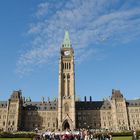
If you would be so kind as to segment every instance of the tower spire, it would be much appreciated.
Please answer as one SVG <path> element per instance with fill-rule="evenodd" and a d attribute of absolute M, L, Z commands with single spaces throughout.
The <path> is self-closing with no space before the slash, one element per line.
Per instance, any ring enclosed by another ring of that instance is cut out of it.
<path fill-rule="evenodd" d="M 71 44 L 69 36 L 69 32 L 67 31 L 65 31 L 64 39 L 63 42 L 62 47 L 65 48 L 71 48 Z"/>
<path fill-rule="evenodd" d="M 62 48 L 60 49 L 60 53 L 59 70 L 59 91 L 58 96 L 59 94 L 58 101 L 58 128 L 62 129 L 60 130 L 66 130 L 64 129 L 68 128 L 72 130 L 76 128 L 75 120 L 75 79 L 74 62 L 74 51 L 72 47 L 71 48 L 71 44 L 68 31 L 65 31 L 64 39 L 62 44 Z"/>

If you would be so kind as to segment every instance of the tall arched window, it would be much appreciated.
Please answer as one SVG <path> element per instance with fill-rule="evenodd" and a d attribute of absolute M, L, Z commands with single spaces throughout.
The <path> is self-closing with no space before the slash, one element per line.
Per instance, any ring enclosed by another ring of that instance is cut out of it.
<path fill-rule="evenodd" d="M 3 126 L 5 126 L 5 120 L 3 123 Z"/>
<path fill-rule="evenodd" d="M 12 125 L 14 125 L 14 121 L 13 120 Z"/>
<path fill-rule="evenodd" d="M 68 112 L 69 110 L 69 105 L 66 103 L 64 106 L 65 112 Z"/>
<path fill-rule="evenodd" d="M 62 89 L 63 93 L 62 91 L 62 96 L 66 95 L 65 94 L 65 81 L 66 77 L 64 73 L 63 76 L 63 84 Z"/>
<path fill-rule="evenodd" d="M 63 78 L 65 81 L 65 74 L 63 74 Z"/>
<path fill-rule="evenodd" d="M 71 64 L 69 62 L 69 69 L 71 69 Z"/>
<path fill-rule="evenodd" d="M 67 90 L 68 94 L 69 97 L 70 93 L 70 75 L 68 73 L 67 77 L 68 81 L 67 80 L 68 84 L 68 92 Z"/>
<path fill-rule="evenodd" d="M 64 68 L 64 63 L 62 63 L 62 71 Z"/>

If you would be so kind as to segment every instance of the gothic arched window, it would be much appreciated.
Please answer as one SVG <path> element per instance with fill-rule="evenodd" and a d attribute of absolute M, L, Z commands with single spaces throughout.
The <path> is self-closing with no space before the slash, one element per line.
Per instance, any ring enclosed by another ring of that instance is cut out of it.
<path fill-rule="evenodd" d="M 70 79 L 70 74 L 69 75 L 68 73 L 67 78 Z"/>
<path fill-rule="evenodd" d="M 68 88 L 68 92 L 67 90 L 68 94 L 69 97 L 70 93 L 70 74 L 68 74 L 67 76 L 68 82 L 67 80 L 68 83 L 68 87 L 67 85 Z"/>
<path fill-rule="evenodd" d="M 69 105 L 66 103 L 64 106 L 65 112 L 68 112 L 69 110 Z"/>
<path fill-rule="evenodd" d="M 71 69 L 71 64 L 69 62 L 69 69 Z"/>
<path fill-rule="evenodd" d="M 5 120 L 3 123 L 3 126 L 5 126 Z"/>
<path fill-rule="evenodd" d="M 65 74 L 63 74 L 63 78 L 65 81 Z"/>
<path fill-rule="evenodd" d="M 14 125 L 15 124 L 13 120 L 12 125 Z"/>
<path fill-rule="evenodd" d="M 10 125 L 10 121 L 9 120 L 8 125 Z"/>

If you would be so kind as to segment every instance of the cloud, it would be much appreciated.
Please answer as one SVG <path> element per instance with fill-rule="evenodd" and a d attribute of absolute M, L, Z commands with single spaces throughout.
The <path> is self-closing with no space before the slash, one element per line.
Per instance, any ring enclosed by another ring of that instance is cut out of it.
<path fill-rule="evenodd" d="M 117 42 L 126 43 L 131 42 L 139 38 L 140 34 L 140 2 L 136 1 L 126 0 L 122 2 L 121 0 L 105 0 L 101 1 L 97 0 L 71 0 L 67 1 L 63 0 L 61 2 L 54 0 L 50 2 L 49 1 L 45 1 L 37 6 L 37 11 L 35 14 L 37 19 L 35 23 L 31 23 L 27 32 L 27 33 L 31 39 L 31 47 L 27 49 L 24 53 L 21 54 L 17 63 L 17 69 L 18 73 L 23 73 L 32 71 L 34 66 L 38 65 L 47 64 L 53 63 L 54 60 L 57 61 L 59 49 L 63 40 L 64 32 L 66 29 L 70 32 L 70 36 L 72 44 L 75 50 L 77 61 L 81 62 L 88 58 L 88 56 L 97 55 L 95 54 L 100 53 L 100 49 L 96 46 L 101 46 L 105 44 L 111 45 L 112 44 L 117 44 Z"/>
<path fill-rule="evenodd" d="M 48 12 L 49 4 L 50 3 L 42 3 L 38 5 L 38 9 L 36 13 L 36 15 L 39 19 L 39 17 L 44 15 Z"/>

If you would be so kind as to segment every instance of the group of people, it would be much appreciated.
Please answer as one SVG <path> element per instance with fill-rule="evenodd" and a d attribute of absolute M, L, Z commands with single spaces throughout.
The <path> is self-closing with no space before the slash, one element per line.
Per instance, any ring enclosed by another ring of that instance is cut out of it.
<path fill-rule="evenodd" d="M 48 130 L 44 133 L 36 138 L 36 140 L 41 140 L 39 139 L 44 140 L 112 140 L 112 135 L 108 133 L 99 133 L 101 134 L 94 132 L 96 131 L 89 131 L 85 129 L 83 129 L 72 131 L 68 129 L 64 130 L 66 131 L 60 131 L 60 130 L 53 132 L 52 132 Z"/>
<path fill-rule="evenodd" d="M 98 133 L 100 132 L 97 133 L 96 131 L 91 131 L 84 129 L 76 130 L 72 131 L 68 129 L 64 130 L 66 131 L 59 131 L 61 130 L 55 131 L 46 130 L 46 132 L 42 133 L 39 134 L 41 135 L 37 135 L 33 140 L 112 140 L 112 135 L 110 133 L 106 132 L 102 132 Z M 132 140 L 139 140 L 136 131 L 133 131 L 132 136 Z"/>

